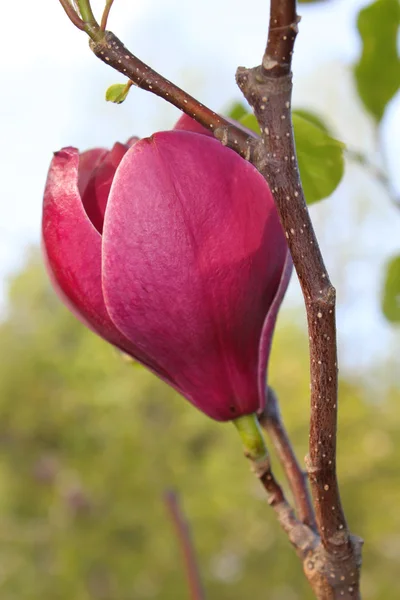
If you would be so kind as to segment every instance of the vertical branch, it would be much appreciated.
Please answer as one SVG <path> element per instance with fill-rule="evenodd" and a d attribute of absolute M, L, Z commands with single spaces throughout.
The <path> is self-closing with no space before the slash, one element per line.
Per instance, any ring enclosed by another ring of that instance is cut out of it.
<path fill-rule="evenodd" d="M 167 508 L 177 536 L 184 561 L 191 600 L 205 600 L 205 595 L 201 579 L 193 545 L 191 540 L 189 528 L 179 503 L 177 495 L 171 491 L 167 491 L 164 496 L 164 500 Z"/>
<path fill-rule="evenodd" d="M 271 76 L 279 77 L 289 74 L 291 70 L 291 62 L 293 53 L 294 41 L 297 31 L 297 24 L 299 20 L 296 13 L 296 0 L 290 1 L 271 0 L 271 4 L 268 39 L 267 46 L 263 57 L 262 64 L 263 69 Z"/>
<path fill-rule="evenodd" d="M 313 228 L 305 201 L 298 170 L 291 118 L 291 63 L 298 22 L 295 0 L 271 0 L 270 31 L 261 66 L 250 69 L 239 68 L 237 72 L 238 85 L 253 109 L 261 130 L 262 144 L 257 150 L 252 161 L 268 182 L 273 194 L 303 293 L 307 314 L 310 345 L 311 408 L 308 469 L 314 504 L 317 527 L 324 551 L 324 587 L 335 595 L 327 597 L 359 598 L 360 543 L 350 535 L 342 507 L 336 475 L 336 446 L 338 391 L 338 378 L 335 309 L 335 290 L 330 281 Z M 338 573 L 335 566 L 340 559 L 341 565 Z M 328 570 L 331 581 L 327 577 Z"/>
<path fill-rule="evenodd" d="M 324 546 L 330 552 L 339 545 L 347 546 L 348 540 L 348 530 L 341 504 L 336 478 L 337 365 L 335 310 L 335 290 L 330 282 L 315 235 L 303 194 L 296 158 L 291 119 L 291 91 L 292 87 L 290 69 L 291 55 L 297 28 L 297 19 L 293 10 L 295 2 L 272 0 L 271 5 L 271 23 L 275 24 L 270 35 L 263 60 L 263 65 L 254 69 L 239 69 L 237 76 L 239 86 L 251 104 L 261 128 L 263 146 L 255 163 L 268 181 L 274 196 L 304 296 L 308 319 L 311 365 L 311 411 L 309 471 L 315 506 L 317 526 Z"/>

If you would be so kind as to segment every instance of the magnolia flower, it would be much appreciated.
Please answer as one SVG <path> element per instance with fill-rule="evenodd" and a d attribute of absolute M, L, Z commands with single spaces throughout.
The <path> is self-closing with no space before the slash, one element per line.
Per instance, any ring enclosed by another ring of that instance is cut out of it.
<path fill-rule="evenodd" d="M 96 148 L 80 154 L 76 148 L 68 147 L 56 152 L 51 164 L 45 189 L 43 213 L 43 243 L 46 265 L 55 288 L 64 302 L 81 321 L 103 338 L 147 367 L 210 417 L 223 421 L 251 414 L 264 407 L 267 365 L 276 317 L 290 278 L 291 262 L 286 242 L 270 191 L 264 179 L 252 165 L 208 135 L 207 131 L 187 117 L 183 117 L 173 131 L 160 132 L 141 140 L 133 138 L 126 144 L 116 144 L 111 151 Z"/>

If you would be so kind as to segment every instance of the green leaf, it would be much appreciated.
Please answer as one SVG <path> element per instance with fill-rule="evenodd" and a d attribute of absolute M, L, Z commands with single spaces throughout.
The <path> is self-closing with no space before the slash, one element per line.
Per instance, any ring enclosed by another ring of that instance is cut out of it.
<path fill-rule="evenodd" d="M 244 116 L 248 113 L 244 104 L 240 102 L 233 102 L 224 112 L 224 114 L 228 117 L 234 120 L 238 121 Z"/>
<path fill-rule="evenodd" d="M 106 91 L 105 100 L 118 104 L 122 103 L 126 98 L 129 92 L 131 85 L 129 84 L 112 84 Z"/>
<path fill-rule="evenodd" d="M 315 123 L 319 117 L 307 112 L 308 118 L 304 118 L 300 111 L 293 111 L 293 122 L 297 156 L 301 180 L 307 204 L 312 204 L 331 195 L 342 179 L 344 172 L 344 162 L 343 153 L 345 145 L 332 137 L 323 129 Z M 260 130 L 254 114 L 248 114 L 239 120 L 242 124 L 260 135 Z M 309 119 L 311 115 L 314 122 Z"/>
<path fill-rule="evenodd" d="M 325 123 L 320 116 L 306 109 L 297 109 L 293 111 L 293 114 L 296 114 L 318 127 L 330 136 L 330 132 L 328 128 Z"/>
<path fill-rule="evenodd" d="M 299 169 L 303 188 L 307 204 L 312 204 L 331 195 L 339 184 L 344 174 L 344 162 L 343 153 L 345 145 L 328 134 L 318 126 L 294 112 L 293 117 L 294 132 Z"/>
<path fill-rule="evenodd" d="M 385 316 L 390 322 L 399 323 L 400 321 L 400 255 L 393 258 L 387 265 L 386 276 L 383 293 L 382 304 L 382 309 Z"/>
<path fill-rule="evenodd" d="M 382 118 L 387 104 L 400 87 L 400 60 L 397 50 L 397 38 L 400 21 L 400 5 L 398 0 L 377 0 L 359 12 L 357 23 L 358 28 L 363 44 L 362 53 L 358 63 L 354 66 L 354 71 L 358 92 L 365 106 L 379 122 Z"/>
<path fill-rule="evenodd" d="M 249 129 L 253 131 L 258 135 L 260 135 L 261 134 L 259 126 L 255 116 L 251 113 L 247 113 L 242 117 L 239 120 L 240 123 Z"/>

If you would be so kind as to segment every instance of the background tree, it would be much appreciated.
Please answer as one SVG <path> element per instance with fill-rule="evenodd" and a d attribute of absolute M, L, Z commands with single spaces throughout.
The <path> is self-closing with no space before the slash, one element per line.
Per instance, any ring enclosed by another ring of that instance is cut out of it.
<path fill-rule="evenodd" d="M 2 568 L 1 593 L 5 600 L 52 598 L 144 600 L 148 598 L 183 599 L 188 596 L 178 544 L 162 499 L 165 489 L 178 489 L 191 528 L 208 599 L 237 600 L 264 589 L 266 598 L 300 600 L 313 597 L 299 563 L 267 506 L 261 488 L 251 478 L 232 430 L 206 418 L 142 368 L 122 361 L 118 354 L 78 323 L 57 300 L 49 286 L 38 251 L 33 252 L 24 270 L 12 282 L 9 299 L 9 313 L 0 330 L 0 438 L 1 450 L 0 477 L 1 503 L 0 548 Z M 382 366 L 379 380 L 380 398 L 374 397 L 362 379 L 341 380 L 341 416 L 338 443 L 338 460 L 344 504 L 352 526 L 366 541 L 363 558 L 363 598 L 396 600 L 400 555 L 400 519 L 397 508 L 400 497 L 398 472 L 399 386 L 387 386 L 387 366 Z M 296 324 L 299 314 L 288 311 L 278 327 L 271 365 L 271 382 L 282 399 L 282 412 L 299 457 L 307 452 L 308 404 L 307 337 Z M 273 454 L 273 462 L 279 478 L 283 477 Z"/>

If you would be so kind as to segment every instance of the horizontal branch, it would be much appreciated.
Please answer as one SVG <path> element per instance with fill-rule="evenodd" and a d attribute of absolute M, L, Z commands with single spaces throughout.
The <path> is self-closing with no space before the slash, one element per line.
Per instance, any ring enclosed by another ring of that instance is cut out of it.
<path fill-rule="evenodd" d="M 112 67 L 131 80 L 137 87 L 155 94 L 181 110 L 214 133 L 215 137 L 225 145 L 232 148 L 243 157 L 249 160 L 252 155 L 253 149 L 257 142 L 254 136 L 241 129 L 208 108 L 186 92 L 156 72 L 130 52 L 112 32 L 106 31 L 103 38 L 98 41 L 90 40 L 90 46 L 95 55 L 108 65 Z"/>

